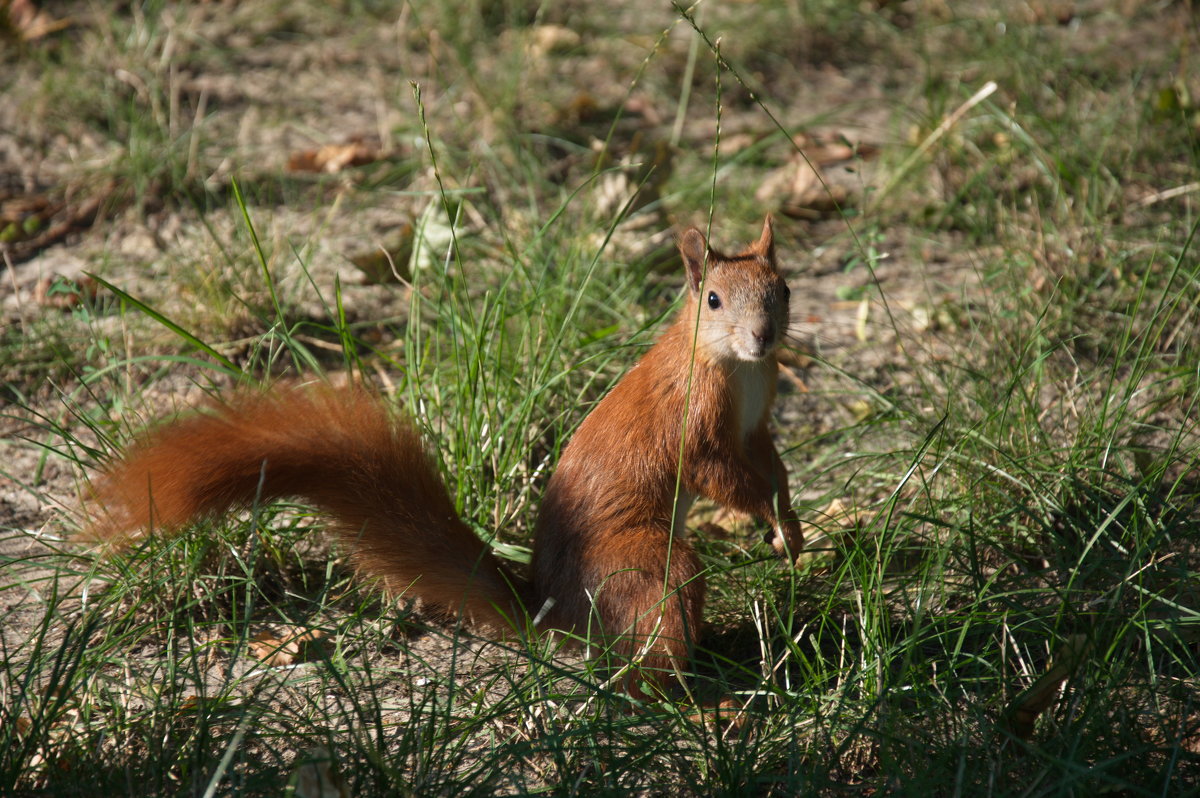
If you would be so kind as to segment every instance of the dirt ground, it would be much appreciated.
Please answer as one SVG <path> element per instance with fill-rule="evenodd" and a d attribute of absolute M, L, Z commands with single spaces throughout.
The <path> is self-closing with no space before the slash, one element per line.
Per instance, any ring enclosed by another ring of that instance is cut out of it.
<path fill-rule="evenodd" d="M 207 52 L 181 58 L 170 98 L 181 117 L 203 116 L 194 168 L 196 184 L 220 197 L 237 175 L 263 237 L 316 248 L 307 268 L 326 295 L 340 276 L 351 320 L 394 316 L 397 286 L 372 283 L 351 259 L 373 251 L 421 214 L 423 200 L 355 194 L 360 176 L 326 179 L 289 169 L 289 163 L 324 146 L 358 142 L 389 167 L 414 161 L 413 190 L 431 183 L 418 138 L 403 139 L 414 112 L 407 80 L 424 78 L 424 100 L 434 123 L 469 122 L 486 140 L 492 121 L 480 95 L 465 94 L 452 109 L 440 106 L 436 40 L 414 46 L 404 18 L 366 30 L 342 31 L 327 20 L 300 20 L 259 13 L 249 4 L 199 4 L 173 8 L 163 21 L 168 28 L 232 54 L 223 63 Z M 130 197 L 128 187 L 99 181 L 87 164 L 113 159 L 116 146 L 76 119 L 61 120 L 40 106 L 36 58 L 16 59 L 0 114 L 0 197 L 10 213 L 33 208 L 43 232 L 3 245 L 7 264 L 0 292 L 0 312 L 9 337 L 40 333 L 39 316 L 69 317 L 73 307 L 46 295 L 55 280 L 83 281 L 91 272 L 177 317 L 202 319 L 200 292 L 168 282 L 182 263 L 212 269 L 214 240 L 237 240 L 242 221 L 236 207 L 209 207 L 203 217 L 152 187 L 144 197 Z M 901 229 L 881 239 L 875 273 L 844 268 L 860 246 L 794 174 L 785 142 L 776 142 L 743 181 L 759 190 L 758 209 L 783 209 L 781 258 L 793 289 L 796 333 L 825 357 L 868 371 L 902 363 L 895 346 L 896 329 L 914 321 L 924 331 L 942 301 L 966 304 L 987 253 L 964 251 L 955 235 L 915 240 Z M 789 100 L 775 111 L 786 128 L 814 118 L 805 135 L 832 152 L 819 166 L 823 177 L 853 206 L 879 166 L 875 154 L 895 139 L 893 90 L 914 68 L 828 52 L 812 40 L 809 59 L 770 74 L 772 95 Z M 551 22 L 527 31 L 505 31 L 500 54 L 475 53 L 480 75 L 514 50 L 529 54 L 531 72 L 547 81 L 522 92 L 516 126 L 531 131 L 575 126 L 570 136 L 584 140 L 603 128 L 608 113 L 619 104 L 644 52 L 617 36 L 588 38 L 586 47 L 574 46 L 570 27 Z M 53 456 L 45 459 L 36 425 L 24 414 L 3 419 L 5 476 L 0 477 L 0 525 L 57 529 L 56 513 L 72 504 L 79 474 Z M 652 74 L 627 101 L 630 134 L 660 140 L 670 135 L 673 95 Z M 69 373 L 45 381 L 16 362 L 6 369 L 7 395 L 54 419 L 63 412 L 57 396 L 77 390 Z M 727 147 L 746 146 L 771 132 L 772 123 L 732 84 L 721 122 Z M 671 28 L 658 61 L 666 74 L 686 62 L 690 31 L 661 9 L 650 19 L 616 19 L 640 35 Z M 641 220 L 628 250 L 703 218 L 698 208 L 672 207 Z M 713 109 L 695 103 L 690 109 L 680 146 L 691 160 L 712 145 Z M 182 375 L 155 386 L 146 415 L 195 402 L 201 396 Z M 844 413 L 792 392 L 781 414 Z M 254 200 L 255 186 L 275 180 L 299 201 Z M 42 7 L 86 30 L 97 22 L 74 6 Z M 739 243 L 719 209 L 715 229 L 718 242 Z M 874 282 L 882 291 L 865 302 L 848 298 Z M 815 372 L 790 381 L 802 391 L 823 379 Z M 751 46 L 732 39 L 725 43 L 732 61 Z M 866 156 L 844 157 L 836 149 L 848 143 Z M 278 281 L 285 285 L 296 276 L 283 261 Z M 113 62 L 115 81 L 138 82 Z M 296 26 L 311 28 L 291 37 L 279 34 Z M 752 230 L 754 220 L 739 220 L 738 230 Z M 117 61 L 115 54 L 100 52 L 95 59 Z M 155 339 L 148 348 L 170 347 Z"/>
<path fill-rule="evenodd" d="M 241 243 L 239 209 L 221 201 L 237 177 L 264 238 L 315 248 L 307 268 L 326 296 L 339 277 L 351 320 L 394 317 L 398 287 L 374 282 L 352 261 L 383 246 L 422 214 L 424 200 L 360 190 L 377 175 L 312 174 L 296 166 L 325 147 L 360 147 L 379 172 L 411 169 L 410 194 L 434 184 L 418 130 L 410 81 L 418 81 L 433 126 L 465 125 L 484 143 L 517 133 L 552 132 L 586 144 L 605 133 L 622 102 L 627 119 L 614 129 L 620 141 L 669 139 L 678 93 L 671 83 L 686 66 L 693 33 L 670 9 L 608 17 L 605 30 L 567 3 L 528 28 L 501 31 L 494 46 L 481 44 L 460 67 L 481 81 L 523 57 L 528 77 L 516 91 L 516 119 L 496 118 L 483 85 L 464 92 L 441 82 L 458 73 L 441 63 L 467 58 L 429 34 L 409 8 L 368 28 L 348 30 L 327 16 L 250 3 L 202 3 L 169 7 L 158 22 L 167 33 L 156 54 L 175 61 L 151 79 L 136 72 L 130 53 L 92 33 L 105 28 L 104 8 L 48 3 L 40 11 L 69 24 L 64 32 L 22 45 L 43 52 L 11 58 L 0 113 L 0 202 L 9 218 L 37 218 L 39 232 L 1 244 L 0 317 L 8 340 L 49 334 L 43 317 L 69 318 L 78 303 L 54 301 L 47 288 L 60 279 L 82 282 L 92 272 L 173 316 L 205 323 L 203 291 L 173 282 L 181 263 L 212 275 L 218 241 Z M 874 384 L 901 379 L 912 363 L 896 336 L 913 329 L 931 358 L 952 327 L 937 322 L 945 308 L 968 308 L 990 253 L 963 246 L 960 235 L 888 230 L 874 241 L 875 273 L 845 267 L 864 246 L 831 211 L 825 190 L 797 170 L 786 142 L 776 141 L 733 182 L 756 192 L 752 211 L 780 210 L 781 258 L 792 288 L 796 334 L 824 358 Z M 918 62 L 892 60 L 892 50 L 873 51 L 869 26 L 854 52 L 817 32 L 756 57 L 754 38 L 726 35 L 723 53 L 767 89 L 780 124 L 804 131 L 803 144 L 832 190 L 850 208 L 862 203 L 864 186 L 879 186 L 879 152 L 897 143 L 897 105 L 921 76 Z M 61 396 L 77 394 L 78 379 L 16 362 L 4 368 L 5 397 L 30 409 L 0 419 L 0 526 L 55 536 L 68 529 L 81 473 L 52 452 L 59 443 L 40 431 L 38 418 L 63 419 Z M 84 62 L 111 73 L 97 83 L 146 114 L 170 113 L 172 134 L 193 125 L 183 190 L 209 192 L 202 218 L 155 175 L 142 195 L 120 182 L 120 143 L 84 114 L 47 108 L 70 91 L 46 92 L 39 61 L 64 45 L 57 35 L 85 49 Z M 778 413 L 780 424 L 836 427 L 855 411 L 837 398 L 837 377 L 789 368 Z M 773 124 L 727 74 L 721 122 L 725 150 L 753 145 L 772 132 Z M 1087 42 L 1048 15 L 1045 34 L 1080 52 L 1146 39 L 1161 21 L 1123 30 L 1120 17 L 1085 17 L 1093 39 Z M 618 258 L 703 217 L 701 207 L 664 207 L 637 221 L 628 244 L 617 238 Z M 186 365 L 141 396 L 137 410 L 146 420 L 202 399 Z M 701 167 L 717 131 L 712 107 L 696 100 L 689 106 L 675 160 Z M 131 353 L 173 348 L 161 331 L 104 331 L 153 338 L 128 342 Z M 646 76 L 630 90 L 648 39 L 668 30 Z M 736 33 L 741 8 L 715 10 L 701 22 Z M 545 171 L 579 169 L 569 156 L 547 151 Z M 718 207 L 715 230 L 720 242 L 737 237 Z M 281 258 L 277 282 L 295 284 L 297 273 Z M 165 99 L 146 83 L 169 77 Z M 10 536 L 3 545 L 23 549 L 35 544 Z M 48 356 L 29 341 L 30 360 Z M 738 230 L 753 230 L 754 219 L 738 219 Z"/>
<path fill-rule="evenodd" d="M 66 280 L 103 298 L 108 290 L 85 275 L 94 274 L 174 318 L 236 360 L 261 327 L 255 312 L 215 299 L 231 286 L 252 304 L 265 301 L 241 213 L 231 198 L 236 181 L 293 314 L 316 319 L 338 280 L 350 322 L 402 317 L 404 286 L 377 281 L 372 253 L 412 246 L 411 227 L 422 219 L 439 179 L 432 168 L 412 83 L 419 84 L 428 128 L 449 142 L 442 170 L 451 182 L 519 205 L 519 189 L 463 167 L 463 157 L 510 158 L 513 175 L 532 168 L 545 185 L 573 185 L 591 168 L 588 151 L 612 129 L 614 156 L 655 160 L 655 143 L 665 148 L 675 178 L 708 170 L 716 131 L 710 50 L 698 50 L 704 77 L 677 128 L 682 76 L 688 70 L 694 32 L 668 5 L 601 16 L 576 3 L 551 4 L 528 26 L 492 28 L 466 52 L 460 40 L 430 34 L 435 10 L 416 3 L 345 26 L 335 8 L 245 1 L 167 4 L 155 25 L 107 24 L 102 16 L 138 13 L 73 3 L 37 4 L 65 29 L 23 44 L 0 63 L 10 73 L 0 83 L 0 226 L 36 219 L 0 244 L 0 337 L 13 361 L 0 365 L 0 525 L 4 558 L 32 560 L 71 531 L 83 473 L 43 424 L 47 418 L 80 434 L 70 451 L 100 444 L 68 414 L 87 402 L 82 370 L 105 359 L 77 349 L 103 336 L 131 356 L 178 354 L 183 342 L 153 322 L 123 326 L 117 316 L 80 315 L 89 300 L 51 291 Z M 720 186 L 713 243 L 735 247 L 750 239 L 767 210 L 777 214 L 781 260 L 792 290 L 796 338 L 825 365 L 813 366 L 802 353 L 786 360 L 775 423 L 815 433 L 844 426 L 862 411 L 846 380 L 884 390 L 904 389 L 921 363 L 935 363 L 968 340 L 971 319 L 987 296 L 983 279 L 994 251 L 958 229 L 918 229 L 893 212 L 894 228 L 846 223 L 829 200 L 864 211 L 907 152 L 972 95 L 963 90 L 942 110 L 907 108 L 934 52 L 901 57 L 865 24 L 847 39 L 793 23 L 791 5 L 729 3 L 706 8 L 700 20 L 751 85 L 725 74 L 720 122 L 722 153 L 755 152 Z M 1050 45 L 1079 55 L 1133 51 L 1185 14 L 1183 3 L 1157 17 L 1100 13 L 1101 3 L 1014 3 L 1014 13 L 1032 16 Z M 128 398 L 96 410 L 121 415 L 127 430 L 199 401 L 220 376 L 181 362 L 165 377 L 155 364 L 126 366 Z M 671 232 L 705 221 L 706 196 L 662 186 L 668 202 L 652 203 L 617 230 L 608 259 L 634 260 L 669 245 Z M 4 635 L 20 639 L 41 621 L 26 589 L 12 586 L 0 598 Z M 65 59 L 67 46 L 91 74 L 79 84 L 117 98 L 109 103 L 44 81 L 45 64 Z M 599 180 L 581 194 L 600 218 L 630 196 L 627 177 Z M 901 27 L 945 3 L 867 3 Z M 814 178 L 751 95 L 754 88 L 813 161 L 829 189 Z M 129 143 L 138 135 L 127 108 L 153 122 L 144 144 L 167 165 L 133 162 Z M 937 202 L 953 181 L 952 165 L 925 175 L 915 193 Z M 464 228 L 488 243 L 498 242 L 495 219 L 466 219 Z M 505 221 L 524 236 L 542 220 L 515 212 Z M 443 640 L 432 639 L 413 658 L 436 663 Z M 793 38 L 777 41 L 761 15 L 775 15 Z M 492 86 L 489 76 L 510 73 L 520 62 L 521 81 Z M 521 163 L 506 145 L 515 139 L 535 164 Z M 288 256 L 302 250 L 311 287 Z M 974 88 L 989 79 L 981 71 L 957 77 Z M 934 50 L 956 46 L 949 34 L 926 42 Z M 758 24 L 739 37 L 739 19 L 756 14 Z M 1142 196 L 1154 188 L 1129 180 L 1124 190 Z M 660 280 L 675 287 L 680 280 L 667 265 Z M 112 29 L 145 41 L 113 41 Z M 663 39 L 644 73 L 651 43 Z M 855 265 L 869 254 L 873 270 Z"/>

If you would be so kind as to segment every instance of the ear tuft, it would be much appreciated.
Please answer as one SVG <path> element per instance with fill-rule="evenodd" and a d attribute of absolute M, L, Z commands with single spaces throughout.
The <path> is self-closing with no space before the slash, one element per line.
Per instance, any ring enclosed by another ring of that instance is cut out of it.
<path fill-rule="evenodd" d="M 685 267 L 689 289 L 693 294 L 697 293 L 704 275 L 705 258 L 708 252 L 707 242 L 703 234 L 694 226 L 684 231 L 677 242 Z"/>
<path fill-rule="evenodd" d="M 761 235 L 759 240 L 752 246 L 752 250 L 767 260 L 770 264 L 774 265 L 775 261 L 775 253 L 773 231 L 773 217 L 769 212 L 765 218 Z"/>

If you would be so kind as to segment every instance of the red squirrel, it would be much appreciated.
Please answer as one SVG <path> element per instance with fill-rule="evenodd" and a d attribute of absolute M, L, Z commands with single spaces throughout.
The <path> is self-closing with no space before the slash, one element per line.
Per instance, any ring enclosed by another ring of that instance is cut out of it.
<path fill-rule="evenodd" d="M 189 415 L 152 431 L 104 472 L 93 488 L 92 536 L 117 541 L 142 528 L 175 529 L 196 517 L 287 496 L 301 497 L 329 515 L 362 573 L 382 578 L 386 589 L 420 598 L 424 606 L 462 617 L 477 628 L 503 636 L 535 617 L 538 628 L 571 632 L 628 657 L 641 677 L 657 685 L 685 664 L 700 625 L 705 589 L 701 563 L 682 535 L 688 508 L 698 495 L 771 523 L 770 542 L 778 552 L 794 556 L 802 546 L 802 529 L 790 503 L 786 471 L 767 430 L 778 370 L 776 352 L 788 329 L 789 290 L 777 268 L 770 215 L 757 242 L 732 257 L 710 249 L 701 231 L 690 227 L 678 239 L 688 288 L 685 306 L 664 334 L 585 419 L 562 454 L 539 509 L 530 583 L 503 565 L 460 518 L 413 424 L 360 387 L 277 387 L 265 393 L 241 395 L 207 413 Z"/>

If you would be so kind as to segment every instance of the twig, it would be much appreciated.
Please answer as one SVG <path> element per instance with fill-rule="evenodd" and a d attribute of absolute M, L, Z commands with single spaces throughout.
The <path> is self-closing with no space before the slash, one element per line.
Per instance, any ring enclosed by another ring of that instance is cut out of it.
<path fill-rule="evenodd" d="M 1134 207 L 1146 207 L 1164 201 L 1198 191 L 1200 191 L 1200 182 L 1194 182 L 1173 188 L 1153 193 L 1134 202 Z"/>
<path fill-rule="evenodd" d="M 907 174 L 919 159 L 970 110 L 996 91 L 998 87 L 994 81 L 988 81 L 975 93 L 944 119 L 921 143 L 909 156 L 897 170 L 882 190 L 875 194 L 871 202 L 872 208 L 878 205 L 881 200 L 889 194 Z"/>

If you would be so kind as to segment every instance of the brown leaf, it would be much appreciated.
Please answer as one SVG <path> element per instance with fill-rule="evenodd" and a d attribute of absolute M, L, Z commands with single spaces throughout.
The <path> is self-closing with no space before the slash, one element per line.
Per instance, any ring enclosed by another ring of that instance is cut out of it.
<path fill-rule="evenodd" d="M 875 146 L 861 142 L 855 142 L 840 132 L 830 133 L 796 134 L 793 138 L 794 145 L 803 152 L 809 161 L 818 166 L 825 166 L 853 159 L 863 159 L 873 157 L 879 151 Z"/>
<path fill-rule="evenodd" d="M 744 705 L 736 699 L 730 697 L 726 697 L 715 703 L 705 703 L 700 705 L 697 711 L 688 715 L 689 721 L 694 724 L 703 725 L 721 733 L 727 733 L 740 731 L 746 723 L 747 717 Z"/>
<path fill-rule="evenodd" d="M 720 540 L 726 540 L 730 539 L 731 535 L 728 529 L 721 525 L 712 521 L 702 521 L 696 525 L 696 529 L 706 537 L 711 539 Z"/>
<path fill-rule="evenodd" d="M 414 246 L 416 232 L 413 224 L 405 222 L 399 225 L 388 238 L 369 249 L 349 255 L 349 259 L 363 274 L 369 284 L 379 284 L 400 283 L 411 279 L 410 262 Z"/>
<path fill-rule="evenodd" d="M 875 409 L 867 399 L 857 398 L 846 401 L 845 406 L 856 422 L 862 422 L 874 415 Z"/>
<path fill-rule="evenodd" d="M 323 173 L 332 174 L 348 168 L 372 163 L 380 158 L 379 149 L 359 139 L 352 139 L 346 143 L 326 146 L 312 150 L 306 150 L 294 153 L 288 158 L 287 171 L 292 172 Z"/>
<path fill-rule="evenodd" d="M 821 511 L 822 519 L 822 526 L 846 529 L 862 526 L 865 521 L 870 517 L 871 513 L 849 503 L 839 497 L 834 499 Z"/>
<path fill-rule="evenodd" d="M 79 735 L 83 725 L 79 708 L 73 707 L 55 718 L 49 727 L 43 730 L 42 742 L 28 756 L 24 766 L 32 773 L 52 766 L 63 772 L 70 772 L 75 764 L 70 757 L 73 749 L 65 744 L 66 740 L 73 739 Z M 34 727 L 30 720 L 20 716 L 16 719 L 16 727 L 19 734 L 28 734 Z M 57 692 L 52 690 L 46 693 L 47 697 Z"/>
<path fill-rule="evenodd" d="M 317 745 L 305 752 L 295 770 L 295 790 L 294 795 L 298 798 L 349 798 L 349 791 L 336 766 L 336 759 L 326 746 Z"/>
<path fill-rule="evenodd" d="M 39 280 L 34 289 L 34 301 L 38 306 L 67 310 L 78 306 L 85 298 L 90 301 L 96 298 L 99 286 L 95 279 L 86 276 L 76 280 L 70 280 L 58 275 L 50 275 Z"/>
<path fill-rule="evenodd" d="M 747 513 L 721 505 L 717 505 L 712 515 L 711 521 L 715 524 L 730 530 L 747 528 L 754 523 L 753 516 Z"/>
<path fill-rule="evenodd" d="M 844 140 L 825 137 L 821 141 L 802 133 L 793 136 L 793 142 L 797 148 L 801 150 L 810 162 L 816 165 L 827 165 L 851 159 L 854 155 L 855 149 Z"/>
<path fill-rule="evenodd" d="M 785 165 L 768 174 L 755 194 L 759 204 L 778 207 L 781 213 L 792 217 L 815 220 L 834 214 L 854 201 L 841 170 L 826 173 L 826 167 L 852 160 L 860 160 L 875 153 L 876 149 L 866 144 L 852 142 L 842 133 L 799 133 L 792 138 L 796 150 Z M 837 179 L 831 181 L 827 174 L 834 174 Z"/>
<path fill-rule="evenodd" d="M 814 361 L 810 353 L 805 352 L 795 348 L 787 347 L 789 348 L 781 348 L 777 353 L 777 360 L 782 365 L 797 369 L 807 369 L 811 367 Z M 820 321 L 818 318 L 810 317 L 806 320 L 810 323 L 816 323 Z"/>
<path fill-rule="evenodd" d="M 807 161 L 797 154 L 788 164 L 768 174 L 756 192 L 756 200 L 762 205 L 779 207 L 783 214 L 797 218 L 818 219 L 837 211 L 849 203 L 849 193 L 845 187 L 826 180 L 819 164 Z"/>
<path fill-rule="evenodd" d="M 43 194 L 25 194 L 4 197 L 0 202 L 0 223 L 25 225 L 28 217 L 35 216 L 43 220 L 51 217 L 62 207 L 62 203 L 54 203 L 47 195 Z"/>
<path fill-rule="evenodd" d="M 291 627 L 285 627 L 278 631 L 262 631 L 247 643 L 251 656 L 270 667 L 278 667 L 289 666 L 302 659 L 302 650 L 306 645 L 317 641 L 324 637 L 324 633 L 317 629 L 298 630 Z"/>
<path fill-rule="evenodd" d="M 16 261 L 23 260 L 58 242 L 73 232 L 94 223 L 102 208 L 113 192 L 113 186 L 107 185 L 82 200 L 52 200 L 43 194 L 35 194 L 4 198 L 0 206 L 0 256 Z"/>
<path fill-rule="evenodd" d="M 74 23 L 71 18 L 56 19 L 48 13 L 38 9 L 32 0 L 0 0 L 0 15 L 5 17 L 8 24 L 21 40 L 30 42 L 70 27 Z"/>
<path fill-rule="evenodd" d="M 744 132 L 726 135 L 721 138 L 718 145 L 719 153 L 722 157 L 731 156 L 748 148 L 756 143 L 761 137 L 751 133 Z"/>
<path fill-rule="evenodd" d="M 1068 637 L 1059 647 L 1045 673 L 1010 703 L 1005 713 L 1008 726 L 1014 735 L 1022 739 L 1028 739 L 1033 733 L 1036 720 L 1040 714 L 1052 704 L 1061 684 L 1076 672 L 1092 648 L 1085 634 L 1076 634 Z"/>
<path fill-rule="evenodd" d="M 539 57 L 543 57 L 553 54 L 564 54 L 579 47 L 582 42 L 580 34 L 573 30 L 562 25 L 544 24 L 532 28 L 528 33 L 527 48 L 530 54 Z"/>
<path fill-rule="evenodd" d="M 809 388 L 801 376 L 797 373 L 795 369 L 788 365 L 780 362 L 779 367 L 780 376 L 789 381 L 798 392 L 803 393 L 809 393 Z"/>
<path fill-rule="evenodd" d="M 821 179 L 819 168 L 815 163 L 811 165 L 800 156 L 796 156 L 784 166 L 771 172 L 764 180 L 755 194 L 756 200 L 761 204 L 776 204 L 772 201 L 784 204 L 800 202 L 807 199 L 813 193 L 815 188 L 821 188 Z"/>

